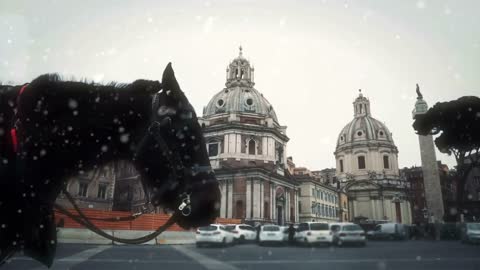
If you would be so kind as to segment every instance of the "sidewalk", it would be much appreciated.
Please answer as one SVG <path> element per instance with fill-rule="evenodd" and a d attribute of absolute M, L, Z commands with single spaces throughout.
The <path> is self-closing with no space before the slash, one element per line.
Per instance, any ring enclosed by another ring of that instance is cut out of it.
<path fill-rule="evenodd" d="M 120 245 L 124 245 L 105 238 L 87 229 L 73 228 L 59 228 L 57 235 L 57 242 L 62 243 L 89 244 Z M 161 234 L 151 241 L 145 243 L 145 245 L 149 245 L 194 244 L 195 242 L 195 232 L 183 231 L 166 231 Z M 130 239 L 141 237 L 153 232 L 154 231 L 134 230 L 103 230 L 107 233 L 116 237 Z"/>

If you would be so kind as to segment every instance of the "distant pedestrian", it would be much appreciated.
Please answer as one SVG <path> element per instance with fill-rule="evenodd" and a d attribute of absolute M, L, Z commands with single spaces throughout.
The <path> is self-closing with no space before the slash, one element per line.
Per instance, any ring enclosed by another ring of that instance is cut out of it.
<path fill-rule="evenodd" d="M 295 229 L 293 225 L 294 224 L 290 224 L 289 228 L 288 229 L 288 241 L 289 245 L 293 245 L 294 243 L 294 238 L 296 230 Z"/>

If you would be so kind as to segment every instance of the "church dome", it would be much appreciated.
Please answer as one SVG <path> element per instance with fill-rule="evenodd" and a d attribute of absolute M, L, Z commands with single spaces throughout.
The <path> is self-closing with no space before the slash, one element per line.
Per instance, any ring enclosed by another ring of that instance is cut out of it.
<path fill-rule="evenodd" d="M 372 117 L 370 111 L 370 103 L 368 99 L 363 96 L 361 91 L 359 95 L 353 103 L 354 107 L 354 119 L 351 121 L 343 128 L 338 136 L 337 143 L 337 149 L 347 147 L 351 147 L 358 144 L 361 145 L 367 143 L 369 144 L 376 143 L 380 145 L 396 148 L 393 140 L 392 135 L 386 125 L 378 120 Z"/>
<path fill-rule="evenodd" d="M 227 68 L 226 84 L 226 88 L 215 94 L 204 109 L 202 117 L 207 118 L 218 114 L 239 113 L 254 114 L 262 116 L 266 118 L 271 118 L 278 123 L 278 120 L 275 112 L 272 106 L 264 96 L 259 91 L 254 88 L 254 68 L 251 66 L 249 61 L 242 56 L 242 48 L 240 47 L 239 56 L 232 61 Z"/>

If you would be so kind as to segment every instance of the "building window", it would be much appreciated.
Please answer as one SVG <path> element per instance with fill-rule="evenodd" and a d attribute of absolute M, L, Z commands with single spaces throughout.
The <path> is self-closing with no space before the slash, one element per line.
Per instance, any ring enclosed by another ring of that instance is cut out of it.
<path fill-rule="evenodd" d="M 87 197 L 87 193 L 88 185 L 87 183 L 79 183 L 79 185 L 78 196 L 83 197 Z"/>
<path fill-rule="evenodd" d="M 358 156 L 358 169 L 365 169 L 366 167 L 365 160 L 365 156 Z"/>
<path fill-rule="evenodd" d="M 340 168 L 340 172 L 343 173 L 344 171 L 344 169 L 343 160 L 339 160 Z"/>
<path fill-rule="evenodd" d="M 322 190 L 321 195 L 321 200 L 324 200 L 324 192 Z"/>
<path fill-rule="evenodd" d="M 99 184 L 98 189 L 97 197 L 102 199 L 106 199 L 106 195 L 107 185 L 105 184 Z"/>
<path fill-rule="evenodd" d="M 208 153 L 210 157 L 214 156 L 218 156 L 219 150 L 219 143 L 217 142 L 213 142 L 208 144 Z"/>
<path fill-rule="evenodd" d="M 302 213 L 302 204 L 300 200 L 298 203 L 299 214 L 300 213 Z"/>
<path fill-rule="evenodd" d="M 389 163 L 389 157 L 385 155 L 384 157 L 383 155 L 383 159 L 384 167 L 385 169 L 389 169 L 390 168 Z"/>
<path fill-rule="evenodd" d="M 249 141 L 248 146 L 248 151 L 249 155 L 255 155 L 256 153 L 256 144 L 255 139 L 254 141 L 253 139 Z"/>

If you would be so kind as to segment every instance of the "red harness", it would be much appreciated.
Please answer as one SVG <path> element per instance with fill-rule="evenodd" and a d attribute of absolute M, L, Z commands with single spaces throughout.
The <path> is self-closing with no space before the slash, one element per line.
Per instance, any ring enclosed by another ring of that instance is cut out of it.
<path fill-rule="evenodd" d="M 18 150 L 18 145 L 17 130 L 16 123 L 15 125 L 10 131 L 10 133 L 12 141 L 13 150 L 16 154 Z M 17 100 L 17 110 L 18 112 L 19 103 L 21 94 L 22 94 L 28 85 L 29 84 L 25 84 L 20 90 Z"/>

